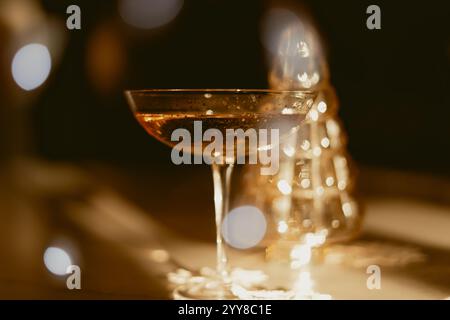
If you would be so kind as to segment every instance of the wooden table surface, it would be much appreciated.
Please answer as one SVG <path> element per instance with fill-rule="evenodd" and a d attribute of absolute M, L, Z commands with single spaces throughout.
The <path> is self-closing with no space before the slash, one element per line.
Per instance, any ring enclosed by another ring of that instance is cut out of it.
<path fill-rule="evenodd" d="M 165 274 L 181 265 L 190 268 L 214 264 L 212 184 L 207 167 L 188 172 L 175 168 L 169 173 L 164 171 L 126 170 L 100 164 L 78 165 L 26 160 L 19 162 L 2 172 L 0 190 L 0 299 L 160 299 L 171 298 Z M 450 184 L 446 179 L 369 169 L 361 172 L 361 189 L 366 208 L 366 215 L 362 237 L 350 243 L 328 247 L 321 252 L 324 258 L 309 267 L 316 291 L 329 294 L 335 299 L 443 299 L 450 296 Z M 62 247 L 82 270 L 82 290 L 70 290 L 66 289 L 66 277 L 51 274 L 44 265 L 43 254 L 51 246 Z M 251 268 L 265 263 L 262 249 L 249 252 L 231 252 L 231 265 Z M 382 290 L 368 290 L 366 267 L 372 263 L 382 266 Z M 270 270 L 274 276 L 284 273 L 288 268 L 281 263 Z"/>

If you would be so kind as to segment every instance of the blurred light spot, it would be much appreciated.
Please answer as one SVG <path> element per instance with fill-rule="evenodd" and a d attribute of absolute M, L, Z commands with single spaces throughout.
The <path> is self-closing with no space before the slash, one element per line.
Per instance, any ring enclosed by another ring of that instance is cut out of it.
<path fill-rule="evenodd" d="M 350 203 L 346 202 L 347 203 L 343 203 L 342 208 L 344 215 L 347 217 L 352 215 L 352 207 Z"/>
<path fill-rule="evenodd" d="M 306 228 L 310 228 L 312 225 L 312 221 L 309 219 L 304 219 L 302 223 L 302 225 Z"/>
<path fill-rule="evenodd" d="M 2 0 L 0 3 L 0 20 L 7 29 L 11 29 L 14 33 L 19 34 L 23 34 L 30 30 L 30 29 L 40 25 L 45 22 L 45 15 L 41 7 L 39 2 L 35 1 L 21 0 Z"/>
<path fill-rule="evenodd" d="M 317 106 L 318 111 L 322 113 L 325 113 L 327 109 L 327 106 L 325 102 L 324 101 L 320 101 Z"/>
<path fill-rule="evenodd" d="M 291 25 L 301 25 L 299 19 L 296 14 L 289 10 L 284 8 L 271 8 L 265 15 L 262 21 L 261 32 L 262 42 L 266 49 L 275 54 L 279 54 L 279 46 L 280 40 L 282 36 Z M 297 49 L 297 47 L 294 47 L 293 50 Z M 300 46 L 298 50 L 301 50 Z"/>
<path fill-rule="evenodd" d="M 322 186 L 318 186 L 316 189 L 316 193 L 318 196 L 322 196 L 324 193 L 324 188 Z"/>
<path fill-rule="evenodd" d="M 154 261 L 159 263 L 163 263 L 168 261 L 169 259 L 169 253 L 165 250 L 161 249 L 157 249 L 155 250 L 151 250 L 150 253 L 150 258 Z"/>
<path fill-rule="evenodd" d="M 212 94 L 208 93 L 206 93 L 205 92 L 204 97 L 208 99 L 212 97 Z"/>
<path fill-rule="evenodd" d="M 119 3 L 119 12 L 123 20 L 130 25 L 138 28 L 147 29 L 153 29 L 164 25 L 173 20 L 179 13 L 183 5 L 183 0 L 121 0 Z"/>
<path fill-rule="evenodd" d="M 302 143 L 301 148 L 305 151 L 306 151 L 310 148 L 311 144 L 310 144 L 309 140 L 304 140 Z"/>
<path fill-rule="evenodd" d="M 54 247 L 50 247 L 46 249 L 43 257 L 45 266 L 52 273 L 58 275 L 65 275 L 68 267 L 72 264 L 71 259 L 68 253 L 60 248 Z"/>
<path fill-rule="evenodd" d="M 285 221 L 281 221 L 278 223 L 278 227 L 277 229 L 279 233 L 285 233 L 288 229 L 288 225 Z"/>
<path fill-rule="evenodd" d="M 328 235 L 328 231 L 326 228 L 315 233 L 307 233 L 305 236 L 304 240 L 307 245 L 311 247 L 315 247 L 320 246 L 325 243 L 327 235 Z"/>
<path fill-rule="evenodd" d="M 281 213 L 286 212 L 290 210 L 290 199 L 289 199 L 285 197 L 280 197 L 273 200 L 273 207 L 275 212 Z"/>
<path fill-rule="evenodd" d="M 263 213 L 258 208 L 251 206 L 241 206 L 230 211 L 224 218 L 222 226 L 222 234 L 225 241 L 232 247 L 240 249 L 247 249 L 255 246 L 262 240 L 266 232 L 267 223 Z"/>
<path fill-rule="evenodd" d="M 340 158 L 336 158 L 335 161 L 337 161 L 337 162 L 340 168 L 341 167 L 345 167 L 347 165 L 347 161 L 345 157 L 338 157 Z"/>
<path fill-rule="evenodd" d="M 285 146 L 283 149 L 284 153 L 289 157 L 292 157 L 295 153 L 295 148 L 291 146 Z"/>
<path fill-rule="evenodd" d="M 107 94 L 119 86 L 125 68 L 126 60 L 126 53 L 122 42 L 117 33 L 111 25 L 105 24 L 97 28 L 93 33 L 88 43 L 87 56 L 87 72 L 93 85 L 102 93 Z"/>
<path fill-rule="evenodd" d="M 305 296 L 311 296 L 313 293 L 314 282 L 313 282 L 309 271 L 303 271 L 301 272 L 300 272 L 296 280 L 295 281 L 293 288 L 295 290 L 297 298 L 301 298 Z"/>
<path fill-rule="evenodd" d="M 233 268 L 230 275 L 233 282 L 234 283 L 241 285 L 239 286 L 249 287 L 253 287 L 259 285 L 261 285 L 268 280 L 268 275 L 266 274 L 261 270 L 249 270 L 238 268 Z"/>
<path fill-rule="evenodd" d="M 290 185 L 286 180 L 282 179 L 277 183 L 277 186 L 280 192 L 285 195 L 289 195 L 292 191 L 292 187 Z"/>
<path fill-rule="evenodd" d="M 41 44 L 33 43 L 25 46 L 18 50 L 13 59 L 12 64 L 12 75 L 16 83 L 23 89 L 28 91 L 39 87 L 47 78 L 50 72 L 51 66 L 51 57 L 47 47 Z"/>
<path fill-rule="evenodd" d="M 324 137 L 321 141 L 321 143 L 322 147 L 326 148 L 329 147 L 330 143 L 330 140 L 326 137 Z"/>
<path fill-rule="evenodd" d="M 314 282 L 309 271 L 303 271 L 299 273 L 299 274 L 293 285 L 293 289 L 295 293 L 294 299 L 299 300 L 331 300 L 332 296 L 328 294 L 324 294 L 320 293 L 314 291 Z"/>
<path fill-rule="evenodd" d="M 309 112 L 309 116 L 312 121 L 317 121 L 319 117 L 319 115 L 317 111 L 316 110 L 312 110 Z"/>
<path fill-rule="evenodd" d="M 339 127 L 335 120 L 328 120 L 326 124 L 327 130 L 329 134 L 329 135 L 336 136 L 339 134 Z"/>
<path fill-rule="evenodd" d="M 301 187 L 305 189 L 308 188 L 309 188 L 310 184 L 310 179 L 306 178 L 304 179 L 302 179 L 300 185 L 301 183 Z"/>
<path fill-rule="evenodd" d="M 328 178 L 327 176 L 325 183 L 326 181 L 326 185 L 330 187 L 331 186 L 334 184 L 334 178 L 330 176 Z"/>
<path fill-rule="evenodd" d="M 297 77 L 299 81 L 304 82 L 308 80 L 308 74 L 305 72 L 301 73 L 303 74 L 298 74 Z"/>
<path fill-rule="evenodd" d="M 338 189 L 342 191 L 343 190 L 346 188 L 346 181 L 344 180 L 342 180 L 338 182 Z"/>
<path fill-rule="evenodd" d="M 340 221 L 335 219 L 335 220 L 332 221 L 332 227 L 334 228 L 338 228 L 340 225 Z"/>
<path fill-rule="evenodd" d="M 294 110 L 295 111 L 293 108 L 289 108 L 285 107 L 284 109 L 283 107 L 282 114 L 288 115 L 289 114 L 294 114 Z"/>
<path fill-rule="evenodd" d="M 313 150 L 313 155 L 317 157 L 320 156 L 322 151 L 320 147 L 315 147 Z"/>
<path fill-rule="evenodd" d="M 292 260 L 291 264 L 291 268 L 295 269 L 305 265 L 309 263 L 311 259 L 311 248 L 310 246 L 305 244 L 300 244 L 302 245 L 295 245 L 291 251 L 290 256 Z"/>

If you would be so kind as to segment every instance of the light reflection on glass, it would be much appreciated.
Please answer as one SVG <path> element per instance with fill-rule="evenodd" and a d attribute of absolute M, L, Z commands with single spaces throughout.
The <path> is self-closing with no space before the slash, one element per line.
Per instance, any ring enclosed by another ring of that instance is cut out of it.
<path fill-rule="evenodd" d="M 155 262 L 160 263 L 164 263 L 168 261 L 170 257 L 168 252 L 166 250 L 160 249 L 150 250 L 150 258 Z"/>
<path fill-rule="evenodd" d="M 292 187 L 291 186 L 286 180 L 282 179 L 278 181 L 277 186 L 280 192 L 285 195 L 289 195 L 292 191 Z"/>
<path fill-rule="evenodd" d="M 288 224 L 284 221 L 280 221 L 279 220 L 278 225 L 277 231 L 280 233 L 285 233 L 288 229 Z"/>

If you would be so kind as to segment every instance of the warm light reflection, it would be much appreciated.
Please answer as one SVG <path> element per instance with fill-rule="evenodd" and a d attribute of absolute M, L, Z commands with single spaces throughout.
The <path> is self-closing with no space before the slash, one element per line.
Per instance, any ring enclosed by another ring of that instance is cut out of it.
<path fill-rule="evenodd" d="M 282 196 L 281 197 L 274 199 L 272 204 L 275 212 L 286 212 L 289 210 L 290 206 L 290 199 L 286 197 Z"/>
<path fill-rule="evenodd" d="M 300 271 L 293 287 L 293 291 L 296 293 L 294 299 L 298 299 L 323 300 L 331 300 L 333 296 L 326 294 L 322 294 L 314 291 L 314 282 L 309 271 Z"/>
<path fill-rule="evenodd" d="M 339 228 L 340 224 L 340 221 L 336 219 L 334 219 L 331 224 L 333 228 Z"/>
<path fill-rule="evenodd" d="M 328 134 L 334 137 L 337 137 L 339 134 L 339 127 L 335 120 L 330 120 L 326 122 L 326 126 Z"/>
<path fill-rule="evenodd" d="M 349 203 L 347 202 L 342 204 L 342 208 L 344 215 L 348 217 L 348 216 L 352 215 L 353 210 L 352 209 L 352 205 Z"/>
<path fill-rule="evenodd" d="M 310 228 L 312 225 L 312 221 L 309 219 L 304 219 L 302 223 L 302 225 L 306 228 Z"/>
<path fill-rule="evenodd" d="M 284 221 L 279 221 L 278 224 L 277 231 L 280 233 L 285 233 L 288 229 L 288 224 Z"/>
<path fill-rule="evenodd" d="M 291 146 L 288 146 L 288 145 L 283 148 L 283 152 L 289 157 L 292 157 L 295 153 L 295 148 Z"/>
<path fill-rule="evenodd" d="M 50 272 L 56 275 L 65 275 L 68 267 L 73 264 L 72 263 L 71 259 L 68 253 L 64 250 L 60 248 L 56 247 L 48 247 L 44 253 L 43 259 L 46 267 Z"/>
<path fill-rule="evenodd" d="M 295 110 L 296 109 L 286 107 L 284 108 L 283 108 L 281 113 L 286 115 L 293 114 L 294 114 Z"/>
<path fill-rule="evenodd" d="M 307 189 L 305 188 L 309 188 L 311 183 L 310 179 L 306 178 L 304 179 L 302 179 L 300 183 L 302 188 Z"/>
<path fill-rule="evenodd" d="M 160 263 L 164 263 L 168 261 L 170 257 L 168 252 L 166 250 L 160 249 L 150 250 L 150 258 L 155 262 Z"/>
<path fill-rule="evenodd" d="M 90 39 L 89 39 L 87 51 L 87 73 L 94 87 L 102 93 L 107 94 L 115 89 L 120 84 L 126 63 L 126 52 L 123 45 L 123 42 L 120 38 L 119 34 L 114 30 L 110 24 L 105 24 L 99 26 L 92 34 Z"/>
<path fill-rule="evenodd" d="M 330 176 L 326 178 L 325 182 L 328 187 L 331 187 L 334 183 L 334 178 Z"/>
<path fill-rule="evenodd" d="M 309 150 L 309 149 L 311 145 L 312 144 L 308 141 L 310 140 L 304 140 L 301 145 L 301 148 L 305 151 Z"/>
<path fill-rule="evenodd" d="M 309 113 L 309 116 L 312 121 L 317 121 L 319 117 L 319 115 L 317 111 L 313 109 L 313 111 L 312 109 Z"/>
<path fill-rule="evenodd" d="M 265 235 L 267 226 L 266 220 L 264 214 L 257 208 L 253 206 L 243 206 L 232 209 L 224 218 L 222 226 L 222 234 L 225 241 L 232 247 L 240 249 L 247 249 L 255 246 L 262 240 Z"/>
<path fill-rule="evenodd" d="M 338 189 L 342 191 L 345 190 L 346 186 L 346 181 L 342 180 L 338 182 Z"/>
<path fill-rule="evenodd" d="M 321 143 L 322 147 L 327 148 L 330 146 L 330 140 L 326 137 L 324 137 L 321 141 Z"/>
<path fill-rule="evenodd" d="M 290 254 L 291 260 L 291 268 L 296 269 L 309 263 L 311 259 L 311 248 L 312 247 L 307 244 L 301 244 L 294 246 Z"/>
<path fill-rule="evenodd" d="M 316 157 L 319 157 L 321 155 L 322 151 L 322 149 L 321 148 L 317 146 L 318 147 L 314 147 L 313 151 L 313 155 Z"/>
<path fill-rule="evenodd" d="M 286 180 L 282 179 L 278 181 L 277 186 L 280 192 L 285 195 L 289 195 L 292 191 L 292 187 L 291 186 Z"/>
<path fill-rule="evenodd" d="M 325 113 L 327 109 L 327 105 L 324 101 L 320 101 L 317 106 L 318 111 L 322 113 Z"/>
<path fill-rule="evenodd" d="M 311 247 L 315 247 L 320 246 L 325 243 L 328 233 L 329 232 L 325 229 L 322 230 L 315 233 L 307 233 L 304 238 L 304 242 L 309 246 Z"/>
<path fill-rule="evenodd" d="M 312 250 L 314 247 L 318 247 L 324 244 L 326 240 L 328 234 L 328 230 L 324 229 L 315 233 L 306 233 L 301 244 L 295 245 L 292 249 L 290 253 L 291 263 L 291 268 L 296 269 L 300 268 L 310 263 L 312 255 Z"/>
<path fill-rule="evenodd" d="M 26 33 L 28 29 L 42 24 L 45 19 L 45 13 L 43 12 L 39 2 L 35 1 L 21 0 L 2 0 L 0 3 L 0 19 L 1 23 L 18 34 L 22 33 Z"/>
<path fill-rule="evenodd" d="M 147 29 L 153 29 L 165 25 L 174 19 L 178 14 L 183 6 L 184 0 L 121 0 L 119 3 L 119 12 L 124 21 L 130 25 L 138 28 Z"/>
<path fill-rule="evenodd" d="M 22 89 L 29 91 L 35 89 L 44 83 L 50 73 L 51 65 L 51 57 L 49 51 L 46 46 L 37 43 L 33 43 L 24 46 L 18 50 L 13 59 L 11 69 L 14 80 Z"/>

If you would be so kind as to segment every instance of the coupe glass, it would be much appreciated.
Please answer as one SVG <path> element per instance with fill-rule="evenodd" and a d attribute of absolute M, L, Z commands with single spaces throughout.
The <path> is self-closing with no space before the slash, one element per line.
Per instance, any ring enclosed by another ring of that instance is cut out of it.
<path fill-rule="evenodd" d="M 235 145 L 245 147 L 245 157 L 274 147 L 268 141 L 272 144 L 277 143 L 288 136 L 296 133 L 299 126 L 304 119 L 315 98 L 315 93 L 311 91 L 288 91 L 243 89 L 152 89 L 150 90 L 130 90 L 125 92 L 126 98 L 136 118 L 148 133 L 157 139 L 173 148 L 179 148 L 178 141 L 172 141 L 172 135 L 175 129 L 183 129 L 192 136 L 196 135 L 194 122 L 201 121 L 204 131 L 213 128 L 223 134 L 223 142 L 227 140 L 230 129 L 254 129 L 279 130 L 279 141 L 266 140 L 266 145 L 260 145 L 256 148 L 251 148 L 251 144 L 245 142 L 244 138 L 236 137 Z M 230 152 L 224 148 L 214 151 L 209 159 L 213 172 L 217 255 L 216 272 L 200 284 L 185 284 L 175 289 L 173 297 L 192 299 L 232 299 L 237 297 L 232 292 L 223 236 L 221 231 L 223 218 L 227 214 L 230 190 L 230 179 L 233 167 L 237 159 L 237 152 Z M 194 150 L 190 156 L 197 157 L 197 161 L 207 160 L 206 155 L 202 159 L 202 154 L 207 144 L 203 141 L 198 141 L 198 136 L 189 142 Z"/>

